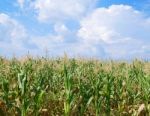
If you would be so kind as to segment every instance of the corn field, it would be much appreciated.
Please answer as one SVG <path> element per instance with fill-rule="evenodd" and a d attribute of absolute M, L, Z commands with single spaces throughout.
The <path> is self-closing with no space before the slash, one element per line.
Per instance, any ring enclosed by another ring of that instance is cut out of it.
<path fill-rule="evenodd" d="M 123 61 L 117 61 L 107 60 L 103 61 L 95 59 L 88 59 L 80 58 L 70 59 L 66 56 L 63 58 L 37 58 L 27 57 L 20 59 L 14 58 L 8 59 L 1 57 L 0 60 L 0 116 L 150 116 L 150 62 L 148 61 L 135 60 L 131 62 Z"/>

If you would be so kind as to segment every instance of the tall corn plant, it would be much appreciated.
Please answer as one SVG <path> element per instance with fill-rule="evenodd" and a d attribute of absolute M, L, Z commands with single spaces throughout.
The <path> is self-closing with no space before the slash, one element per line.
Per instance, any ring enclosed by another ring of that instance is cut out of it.
<path fill-rule="evenodd" d="M 21 105 L 20 108 L 18 108 L 21 113 L 21 116 L 26 116 L 27 115 L 27 111 L 29 107 L 29 103 L 30 105 L 29 100 L 29 99 L 27 95 L 26 96 L 27 92 L 27 76 L 22 69 L 21 71 L 18 75 L 18 93 L 20 101 L 21 104 L 19 105 Z"/>
<path fill-rule="evenodd" d="M 83 116 L 86 111 L 89 107 L 93 99 L 93 94 L 92 96 L 93 91 L 92 86 L 92 82 L 89 81 L 92 79 L 93 72 L 92 74 L 93 71 L 91 67 L 91 65 L 89 62 L 87 65 L 83 64 L 81 66 L 79 69 L 79 73 L 80 72 L 78 76 L 78 82 L 79 94 L 78 92 L 79 96 L 79 99 L 80 103 L 78 109 L 78 114 L 81 116 Z"/>
<path fill-rule="evenodd" d="M 42 77 L 38 77 L 38 78 L 34 84 L 33 83 L 33 87 L 32 94 L 34 94 L 33 99 L 33 113 L 35 116 L 39 116 L 40 114 L 41 107 L 44 95 L 46 90 L 45 89 L 47 88 L 43 88 L 44 83 L 43 79 L 44 80 Z"/>
<path fill-rule="evenodd" d="M 112 72 L 109 73 L 105 75 L 107 76 L 103 78 L 105 78 L 106 85 L 104 87 L 104 91 L 103 89 L 104 93 L 105 100 L 106 106 L 106 115 L 109 116 L 111 115 L 111 98 L 113 90 L 114 80 L 114 76 L 113 78 Z"/>
<path fill-rule="evenodd" d="M 65 111 L 64 115 L 66 116 L 70 116 L 71 110 L 71 106 L 73 99 L 72 86 L 73 82 L 72 79 L 71 74 L 69 74 L 65 63 L 64 65 L 64 80 L 65 94 L 64 110 Z"/>
<path fill-rule="evenodd" d="M 102 90 L 104 85 L 103 80 L 103 79 L 105 76 L 103 72 L 101 71 L 94 80 L 93 87 L 93 93 L 94 99 L 94 103 L 95 111 L 96 109 L 95 115 L 98 116 L 100 115 L 102 111 L 101 112 L 102 105 L 103 95 L 103 91 Z"/>

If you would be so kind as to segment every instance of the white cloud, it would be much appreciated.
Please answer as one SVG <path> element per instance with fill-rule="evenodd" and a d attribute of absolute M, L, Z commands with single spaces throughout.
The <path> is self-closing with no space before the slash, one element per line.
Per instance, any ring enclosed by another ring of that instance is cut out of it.
<path fill-rule="evenodd" d="M 23 40 L 27 35 L 26 36 L 26 31 L 24 27 L 15 20 L 8 16 L 8 15 L 1 13 L 0 16 L 0 31 L 1 35 L 4 35 L 0 37 L 0 41 L 9 41 L 14 42 L 18 41 L 18 42 Z"/>
<path fill-rule="evenodd" d="M 150 35 L 150 25 L 149 21 L 150 18 L 146 16 L 141 12 L 138 11 L 134 9 L 130 6 L 122 5 L 113 5 L 108 8 L 98 8 L 96 9 L 90 14 L 86 17 L 82 19 L 80 23 L 81 27 L 78 32 L 78 36 L 80 37 L 81 41 L 84 41 L 84 43 L 90 43 L 92 47 L 95 43 L 96 43 L 103 47 L 107 55 L 108 56 L 116 58 L 138 56 L 136 57 L 141 56 L 145 54 L 144 50 L 141 50 L 143 45 L 147 44 L 150 45 L 150 39 L 149 41 Z M 139 54 L 138 50 L 139 51 L 141 52 Z"/>
<path fill-rule="evenodd" d="M 14 54 L 18 55 L 16 56 L 21 56 L 27 54 L 28 52 L 28 51 L 33 55 L 40 55 L 40 56 L 45 54 L 45 50 L 48 49 L 53 56 L 62 55 L 63 55 L 64 52 L 70 50 L 71 46 L 71 45 L 64 42 L 65 37 L 70 33 L 70 32 L 67 27 L 63 24 L 56 24 L 54 29 L 55 33 L 51 33 L 47 35 L 45 33 L 45 36 L 38 36 L 30 34 L 27 32 L 23 25 L 18 22 L 18 21 L 3 13 L 1 13 L 0 16 L 0 35 L 4 35 L 0 37 L 0 54 L 6 56 L 11 56 Z"/>
<path fill-rule="evenodd" d="M 17 52 L 15 53 L 24 52 L 25 50 L 24 41 L 26 41 L 27 35 L 25 28 L 19 23 L 18 22 L 7 15 L 3 13 L 1 13 L 0 16 L 0 36 L 1 34 L 0 41 L 0 47 L 5 55 L 11 54 Z"/>
<path fill-rule="evenodd" d="M 51 49 L 59 44 L 62 44 L 64 39 L 62 35 L 48 35 L 46 36 L 42 36 L 36 37 L 38 36 L 33 36 L 30 41 L 32 43 L 36 45 L 37 47 L 38 45 L 38 48 L 42 50 L 46 48 L 49 49 Z"/>
<path fill-rule="evenodd" d="M 107 8 L 97 8 L 92 12 L 88 12 L 89 7 L 93 0 L 66 0 L 65 2 L 62 0 L 44 0 L 46 1 L 39 0 L 35 0 L 35 2 L 32 2 L 34 7 L 37 11 L 37 14 L 40 21 L 51 22 L 53 27 L 52 33 L 44 34 L 41 34 L 45 36 L 32 35 L 32 32 L 28 33 L 24 26 L 18 22 L 18 21 L 7 15 L 2 13 L 0 15 L 0 35 L 4 35 L 0 37 L 0 53 L 5 55 L 15 53 L 19 55 L 27 54 L 28 49 L 31 54 L 44 55 L 44 50 L 48 49 L 49 53 L 54 56 L 61 55 L 65 52 L 71 56 L 77 56 L 75 55 L 86 56 L 95 56 L 104 58 L 108 57 L 115 58 L 125 58 L 142 57 L 149 58 L 150 56 L 150 17 L 148 17 L 143 13 L 134 9 L 130 6 L 120 5 L 113 5 Z M 70 20 L 74 19 L 80 22 L 80 27 L 78 31 L 76 27 L 73 31 L 72 31 L 67 24 Z"/>
<path fill-rule="evenodd" d="M 66 1 L 62 0 L 34 0 L 36 1 L 32 3 L 32 5 L 37 12 L 38 17 L 39 21 L 46 22 L 51 22 L 51 23 L 53 22 L 60 21 L 68 19 L 77 19 L 86 13 L 93 7 L 96 1 L 97 0 L 64 0 Z"/>
<path fill-rule="evenodd" d="M 25 7 L 24 6 L 25 0 L 17 0 L 18 3 L 21 8 Z"/>
<path fill-rule="evenodd" d="M 54 31 L 58 34 L 64 35 L 69 33 L 69 29 L 67 28 L 65 24 L 57 23 L 54 25 Z"/>

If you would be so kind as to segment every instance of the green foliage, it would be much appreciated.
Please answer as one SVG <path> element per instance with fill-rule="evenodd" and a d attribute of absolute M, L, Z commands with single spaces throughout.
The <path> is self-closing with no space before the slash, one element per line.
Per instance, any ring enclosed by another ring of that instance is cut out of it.
<path fill-rule="evenodd" d="M 36 59 L 29 57 L 19 60 L 15 58 L 8 60 L 0 57 L 0 112 L 7 115 L 12 115 L 10 114 L 25 116 L 56 115 L 60 115 L 71 116 L 78 115 L 82 116 L 87 115 L 93 115 L 97 116 L 102 115 L 112 116 L 127 115 L 138 115 L 142 113 L 144 115 L 150 115 L 150 62 L 144 61 L 134 60 L 133 62 L 109 61 L 103 61 L 91 59 L 68 59 L 66 55 L 65 58 L 52 59 L 44 58 L 38 58 Z M 141 107 L 143 108 L 141 111 Z"/>

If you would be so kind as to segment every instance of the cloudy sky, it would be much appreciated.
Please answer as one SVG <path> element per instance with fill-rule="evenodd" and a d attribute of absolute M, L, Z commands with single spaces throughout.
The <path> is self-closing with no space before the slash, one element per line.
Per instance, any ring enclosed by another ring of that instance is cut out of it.
<path fill-rule="evenodd" d="M 62 56 L 64 52 L 71 56 L 77 56 L 92 57 L 103 58 L 124 59 L 139 58 L 150 59 L 150 0 L 1 0 L 0 3 L 0 55 L 10 57 L 14 55 L 21 56 L 29 53 L 33 55 L 44 56 L 47 50 L 48 56 Z"/>

